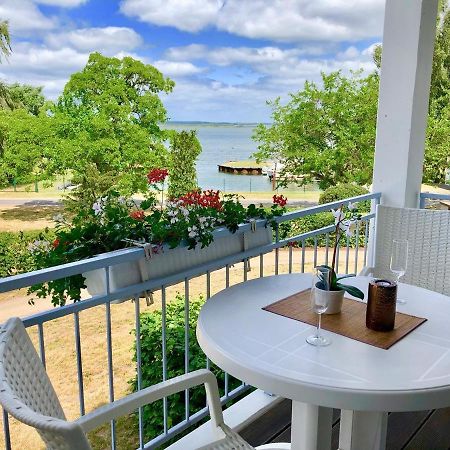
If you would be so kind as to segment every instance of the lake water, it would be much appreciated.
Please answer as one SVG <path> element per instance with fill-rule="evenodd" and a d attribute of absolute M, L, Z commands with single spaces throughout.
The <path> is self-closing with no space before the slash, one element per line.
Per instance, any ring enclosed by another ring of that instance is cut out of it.
<path fill-rule="evenodd" d="M 257 143 L 251 139 L 255 125 L 240 124 L 236 125 L 184 123 L 168 123 L 165 128 L 179 130 L 186 130 L 195 129 L 202 146 L 202 152 L 197 161 L 197 173 L 199 185 L 202 189 L 219 189 L 226 192 L 237 191 L 263 192 L 272 190 L 271 183 L 267 176 L 255 175 L 238 175 L 219 173 L 217 165 L 225 162 L 235 160 L 248 160 L 257 149 Z M 296 189 L 293 187 L 286 190 Z"/>

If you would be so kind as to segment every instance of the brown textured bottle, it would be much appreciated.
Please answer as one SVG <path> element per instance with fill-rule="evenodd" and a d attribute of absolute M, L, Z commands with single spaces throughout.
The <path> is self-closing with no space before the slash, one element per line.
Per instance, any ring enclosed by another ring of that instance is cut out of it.
<path fill-rule="evenodd" d="M 395 324 L 397 285 L 391 281 L 385 280 L 374 280 L 369 283 L 366 317 L 366 326 L 371 329 L 377 331 L 390 331 L 394 329 Z"/>

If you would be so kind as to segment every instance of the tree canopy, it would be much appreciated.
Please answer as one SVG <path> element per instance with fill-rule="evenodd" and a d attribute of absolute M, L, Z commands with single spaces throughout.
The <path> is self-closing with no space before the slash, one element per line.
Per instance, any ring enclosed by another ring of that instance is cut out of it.
<path fill-rule="evenodd" d="M 93 164 L 100 174 L 110 174 L 115 176 L 115 181 L 125 192 L 134 192 L 145 187 L 145 175 L 148 168 L 163 165 L 167 157 L 167 151 L 163 143 L 166 134 L 158 125 L 166 120 L 166 111 L 158 94 L 170 92 L 174 85 L 173 81 L 165 77 L 154 67 L 128 57 L 122 59 L 106 57 L 98 53 L 92 53 L 85 68 L 81 71 L 72 75 L 56 105 L 51 111 L 61 144 L 60 150 L 56 156 L 60 172 L 70 169 L 81 176 L 85 173 L 86 167 Z"/>
<path fill-rule="evenodd" d="M 0 22 L 0 62 L 2 62 L 2 58 L 6 58 L 10 55 L 11 51 L 11 41 L 9 32 L 9 28 L 8 21 L 2 20 Z"/>
<path fill-rule="evenodd" d="M 285 165 L 283 173 L 296 176 L 299 184 L 305 184 L 317 179 L 323 189 L 341 182 L 356 181 L 360 184 L 365 184 L 371 181 L 375 134 L 378 84 L 378 77 L 374 74 L 362 78 L 361 72 L 353 73 L 351 77 L 345 77 L 340 71 L 327 74 L 322 73 L 322 87 L 313 82 L 306 82 L 303 90 L 290 95 L 290 100 L 286 105 L 282 105 L 279 98 L 271 103 L 273 124 L 269 125 L 259 124 L 253 137 L 259 142 L 257 155 L 257 159 L 274 159 L 282 161 Z"/>

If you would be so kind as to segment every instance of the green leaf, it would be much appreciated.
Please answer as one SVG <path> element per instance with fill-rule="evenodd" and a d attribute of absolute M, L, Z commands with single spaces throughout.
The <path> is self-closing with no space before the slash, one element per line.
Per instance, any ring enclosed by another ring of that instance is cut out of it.
<path fill-rule="evenodd" d="M 359 289 L 353 286 L 344 285 L 339 283 L 338 282 L 336 286 L 341 290 L 343 290 L 347 292 L 351 295 L 355 297 L 363 300 L 364 298 L 364 293 Z"/>

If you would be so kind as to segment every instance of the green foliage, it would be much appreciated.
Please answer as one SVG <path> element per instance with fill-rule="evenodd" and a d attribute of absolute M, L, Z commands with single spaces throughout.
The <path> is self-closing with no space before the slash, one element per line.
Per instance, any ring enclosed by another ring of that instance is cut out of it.
<path fill-rule="evenodd" d="M 169 173 L 169 182 L 168 193 L 170 198 L 177 198 L 189 192 L 197 189 L 196 161 L 202 150 L 200 143 L 196 135 L 196 131 L 192 130 L 188 131 L 172 132 L 170 139 L 171 143 L 168 161 Z"/>
<path fill-rule="evenodd" d="M 318 213 L 297 219 L 290 222 L 290 229 L 288 236 L 293 236 L 313 231 L 334 224 L 334 218 L 330 212 L 321 212 L 323 213 Z M 317 241 L 317 245 L 321 247 L 325 247 L 327 243 L 325 235 L 321 235 L 316 237 Z M 314 238 L 309 238 L 305 240 L 305 246 L 312 246 L 316 243 Z M 331 241 L 331 236 L 329 240 L 329 246 Z"/>
<path fill-rule="evenodd" d="M 44 230 L 40 231 L 29 231 L 16 233 L 12 232 L 0 232 L 0 278 L 17 274 L 18 273 L 28 272 L 36 269 L 36 265 L 33 257 L 28 247 L 30 243 L 36 240 L 43 239 L 52 240 L 54 237 L 53 231 L 49 230 Z"/>
<path fill-rule="evenodd" d="M 319 204 L 324 204 L 362 195 L 370 193 L 365 187 L 360 186 L 350 183 L 342 183 L 335 186 L 331 186 L 321 193 L 319 199 Z M 371 201 L 364 201 L 357 206 L 360 212 L 366 213 L 370 212 L 371 204 L 370 206 Z"/>
<path fill-rule="evenodd" d="M 140 317 L 140 336 L 142 364 L 142 387 L 150 386 L 162 381 L 163 362 L 162 345 L 162 313 L 159 309 L 151 312 L 142 313 Z M 179 295 L 176 299 L 168 303 L 166 309 L 166 337 L 167 377 L 171 378 L 183 374 L 185 370 L 184 362 L 185 356 L 185 299 Z M 189 300 L 189 371 L 195 370 L 206 367 L 206 358 L 198 344 L 195 334 L 197 319 L 205 299 L 201 298 Z M 162 400 L 145 407 L 143 412 L 145 439 L 151 439 L 163 432 L 163 412 Z M 185 416 L 184 392 L 171 396 L 168 400 L 168 423 L 169 427 L 183 420 Z M 205 392 L 203 387 L 198 387 L 190 390 L 190 410 L 191 414 L 203 408 L 206 404 Z M 218 379 L 219 387 L 224 385 L 224 373 L 212 364 L 211 369 Z M 239 381 L 229 377 L 229 389 L 231 390 L 239 386 Z M 132 381 L 133 389 L 137 390 L 137 379 Z"/>
<path fill-rule="evenodd" d="M 450 143 L 449 139 L 450 133 L 450 106 L 448 105 L 441 110 L 439 115 L 432 113 L 428 116 L 427 138 L 425 142 L 425 148 L 424 171 L 423 178 L 424 182 L 433 183 L 445 183 L 445 170 L 450 167 L 450 154 L 449 149 Z"/>
<path fill-rule="evenodd" d="M 54 170 L 62 174 L 67 168 L 80 175 L 84 174 L 87 166 L 94 165 L 100 174 L 114 174 L 114 185 L 123 193 L 130 193 L 147 190 L 145 176 L 149 168 L 163 166 L 168 152 L 163 144 L 167 134 L 158 126 L 166 120 L 166 112 L 158 94 L 171 92 L 174 82 L 163 76 L 156 68 L 129 57 L 121 59 L 105 57 L 98 53 L 92 53 L 84 69 L 72 75 L 56 105 L 51 112 L 61 143 L 55 155 L 57 163 Z"/>
<path fill-rule="evenodd" d="M 438 16 L 437 31 L 434 49 L 432 73 L 431 79 L 430 100 L 430 111 L 435 115 L 440 116 L 446 111 L 443 111 L 449 103 L 450 85 L 450 18 L 448 2 L 441 2 L 440 7 L 440 13 Z"/>
<path fill-rule="evenodd" d="M 36 116 L 39 115 L 40 112 L 45 103 L 45 98 L 42 92 L 43 88 L 27 85 L 23 85 L 16 83 L 8 86 L 9 95 L 14 103 L 25 109 L 30 113 Z"/>
<path fill-rule="evenodd" d="M 273 125 L 258 124 L 253 137 L 259 143 L 256 155 L 258 160 L 274 159 L 282 161 L 285 165 L 281 175 L 288 173 L 300 176 L 298 184 L 302 185 L 315 181 L 319 181 L 319 186 L 323 189 L 341 182 L 354 182 L 365 185 L 371 181 L 374 150 L 378 87 L 378 77 L 375 73 L 363 78 L 359 71 L 348 78 L 338 71 L 328 74 L 322 73 L 323 88 L 313 82 L 306 82 L 303 90 L 293 94 L 286 105 L 282 105 L 279 98 L 271 102 Z"/>
<path fill-rule="evenodd" d="M 2 61 L 2 57 L 6 58 L 10 55 L 11 51 L 11 41 L 9 32 L 9 28 L 8 21 L 6 21 L 2 20 L 1 22 L 0 20 L 0 64 Z"/>
<path fill-rule="evenodd" d="M 11 183 L 14 179 L 19 183 L 32 183 L 36 178 L 43 179 L 48 177 L 49 170 L 54 152 L 55 138 L 54 131 L 51 126 L 51 119 L 46 116 L 36 116 L 32 115 L 24 109 L 19 109 L 12 111 L 0 110 L 0 186 Z"/>
<path fill-rule="evenodd" d="M 110 173 L 100 173 L 95 164 L 87 164 L 84 173 L 75 173 L 72 178 L 72 183 L 78 187 L 65 195 L 63 202 L 66 210 L 76 214 L 81 210 L 89 210 L 95 202 L 100 198 L 107 196 L 115 180 L 114 174 Z"/>

